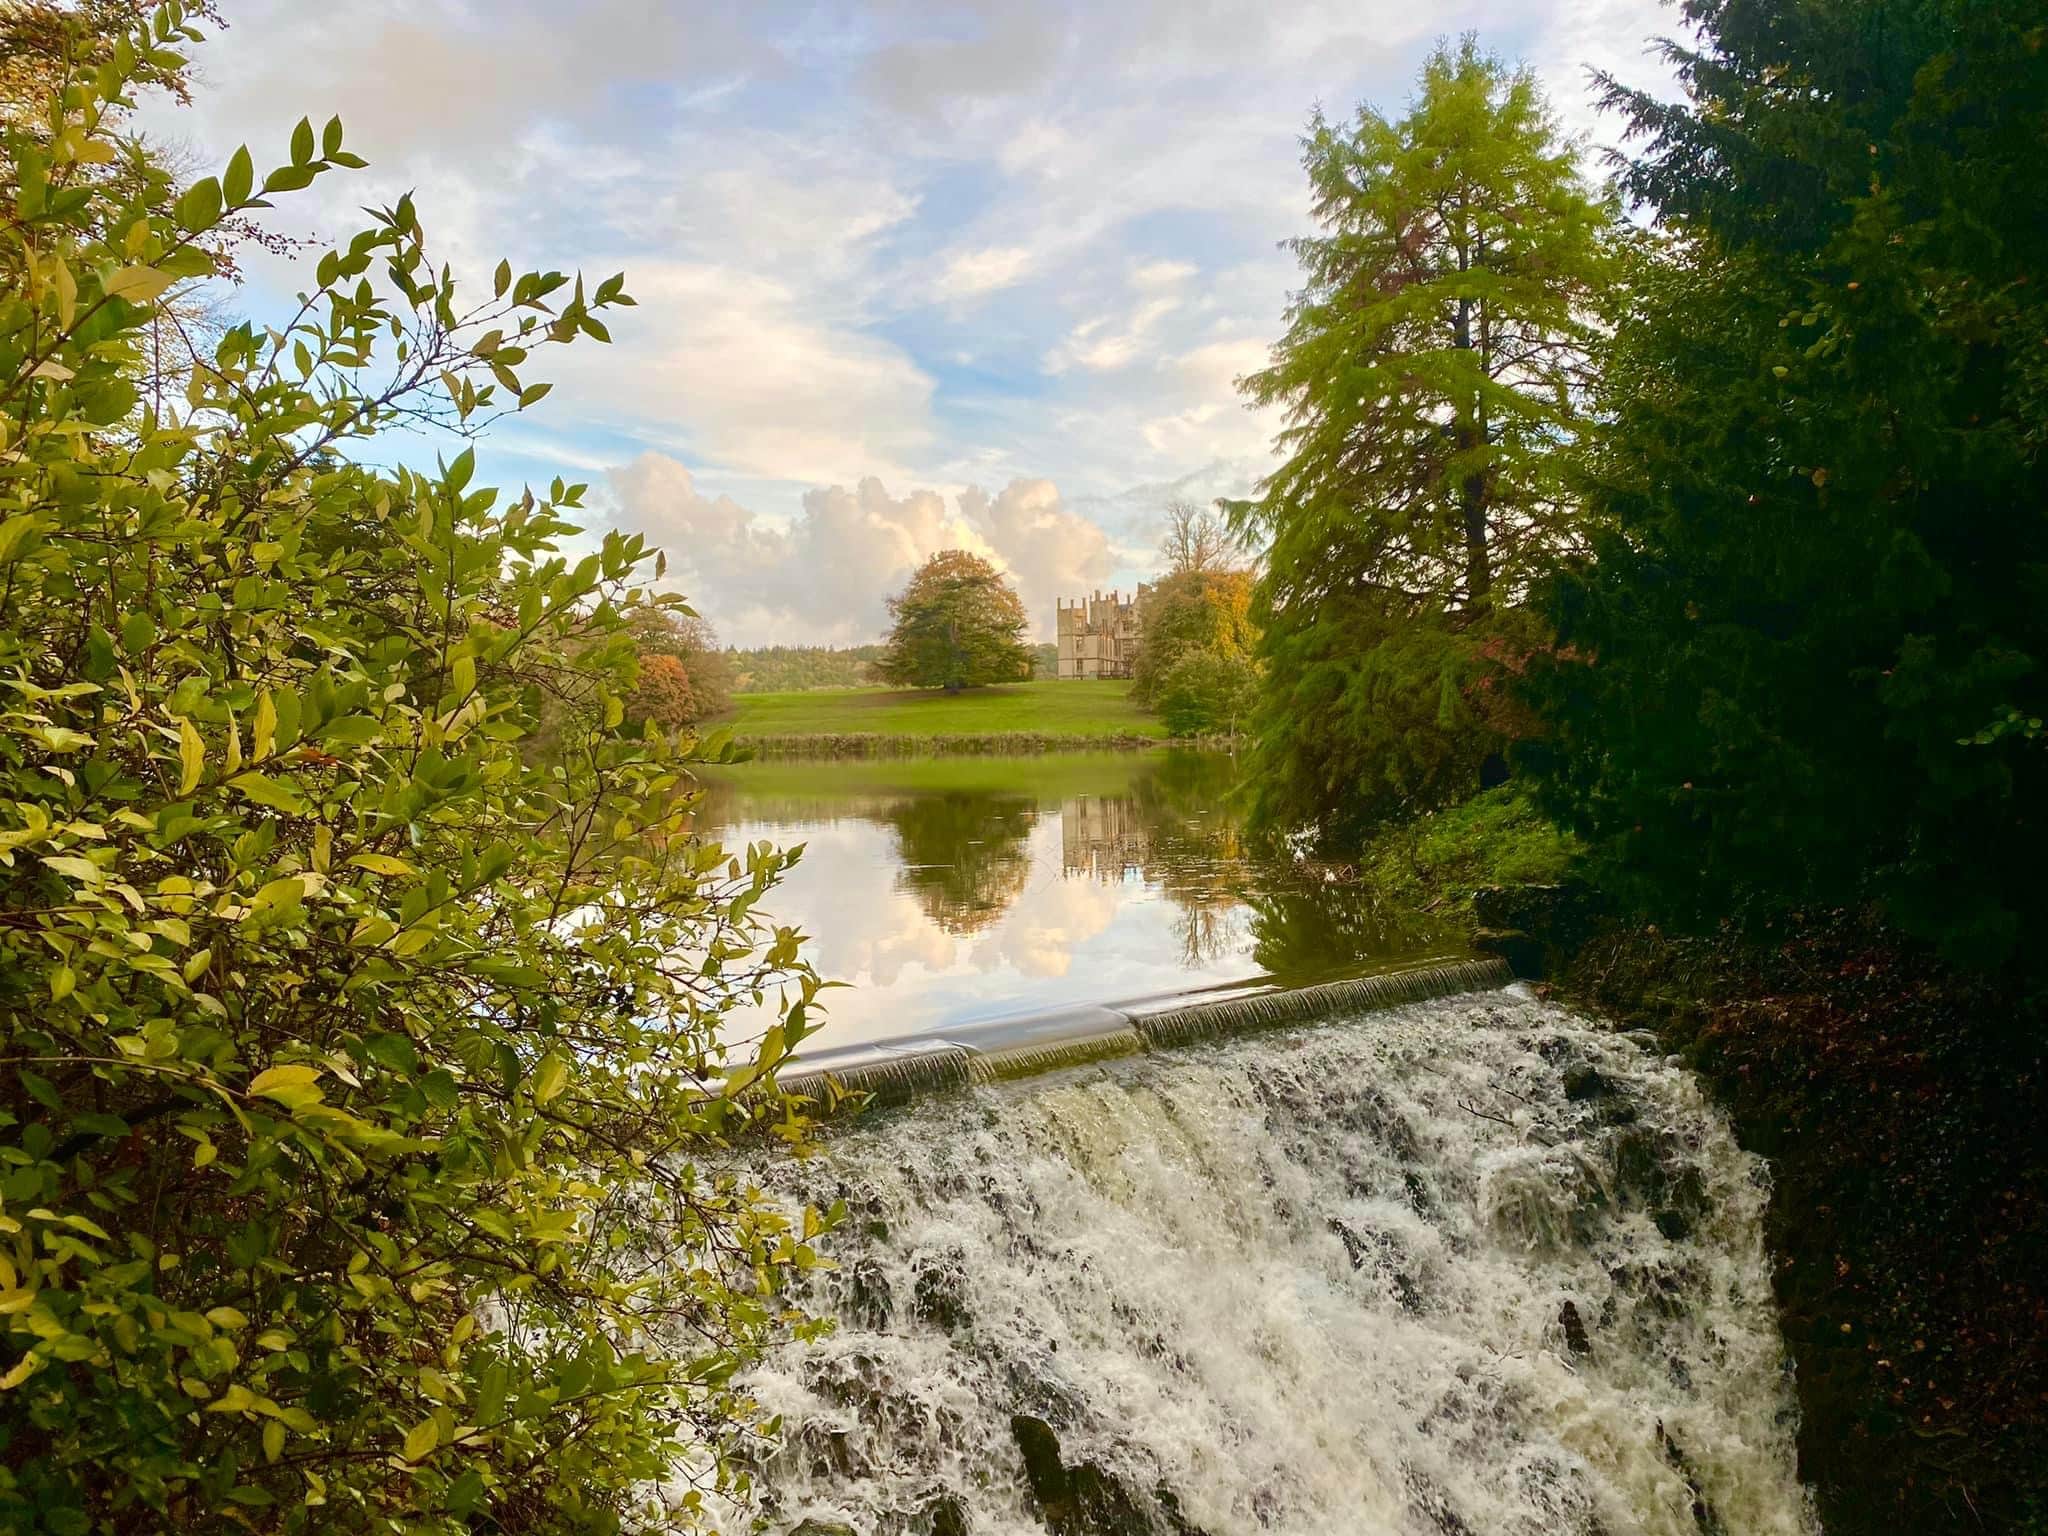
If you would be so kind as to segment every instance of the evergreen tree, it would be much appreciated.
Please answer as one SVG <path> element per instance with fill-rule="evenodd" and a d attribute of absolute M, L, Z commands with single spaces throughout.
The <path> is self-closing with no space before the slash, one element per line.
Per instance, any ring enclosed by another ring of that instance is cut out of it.
<path fill-rule="evenodd" d="M 1610 85 L 1610 100 L 1646 147 L 1623 181 L 1668 230 L 1671 252 L 1614 357 L 1607 385 L 1614 422 L 1595 458 L 1591 496 L 1604 529 L 1593 564 L 1557 584 L 1550 610 L 1580 660 L 1539 669 L 1537 695 L 1556 732 L 1534 752 L 1550 805 L 1588 835 L 1607 870 L 1668 919 L 1878 897 L 1896 921 L 1984 964 L 2012 954 L 2045 914 L 2041 890 L 2048 755 L 2037 736 L 2048 707 L 2048 475 L 2041 452 L 2048 407 L 2048 318 L 2039 269 L 2048 193 L 2038 162 L 2048 135 L 2048 63 L 2039 8 L 1921 0 L 1803 4 L 1693 0 L 1699 47 L 1672 50 L 1688 99 L 1671 105 Z"/>
<path fill-rule="evenodd" d="M 1586 184 L 1532 76 L 1485 55 L 1468 39 L 1429 58 L 1413 108 L 1397 122 L 1366 106 L 1346 128 L 1312 117 L 1303 155 L 1322 232 L 1291 243 L 1307 277 L 1269 367 L 1242 382 L 1252 402 L 1284 407 L 1283 462 L 1254 501 L 1232 505 L 1240 526 L 1270 540 L 1260 599 L 1267 690 L 1261 713 L 1257 810 L 1282 831 L 1310 823 L 1328 840 L 1351 842 L 1381 814 L 1454 796 L 1475 786 L 1480 760 L 1498 743 L 1462 699 L 1482 667 L 1476 650 L 1500 614 L 1580 539 L 1563 463 L 1581 423 L 1592 351 L 1611 279 L 1613 212 Z"/>
<path fill-rule="evenodd" d="M 1017 594 L 987 560 L 963 550 L 944 550 L 934 555 L 913 575 L 903 592 L 888 600 L 894 623 L 878 672 L 884 680 L 902 686 L 960 688 L 1029 679 L 1034 661 L 1030 646 L 1023 639 L 1028 620 Z"/>

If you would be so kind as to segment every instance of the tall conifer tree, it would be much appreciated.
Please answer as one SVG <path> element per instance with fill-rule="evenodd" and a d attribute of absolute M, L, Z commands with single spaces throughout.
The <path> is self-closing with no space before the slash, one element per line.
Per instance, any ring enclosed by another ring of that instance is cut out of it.
<path fill-rule="evenodd" d="M 1269 367 L 1242 382 L 1252 402 L 1285 409 L 1277 445 L 1286 457 L 1255 500 L 1232 506 L 1240 527 L 1269 541 L 1261 598 L 1268 686 L 1263 712 L 1259 805 L 1268 823 L 1290 829 L 1309 822 L 1331 841 L 1350 842 L 1378 815 L 1468 791 L 1498 737 L 1467 697 L 1486 637 L 1523 626 L 1514 609 L 1533 580 L 1579 541 L 1562 460 L 1577 431 L 1610 275 L 1613 208 L 1588 186 L 1531 73 L 1507 67 L 1468 39 L 1431 55 L 1410 112 L 1396 121 L 1367 106 L 1346 126 L 1313 116 L 1303 152 L 1321 232 L 1290 243 L 1307 277 Z"/>

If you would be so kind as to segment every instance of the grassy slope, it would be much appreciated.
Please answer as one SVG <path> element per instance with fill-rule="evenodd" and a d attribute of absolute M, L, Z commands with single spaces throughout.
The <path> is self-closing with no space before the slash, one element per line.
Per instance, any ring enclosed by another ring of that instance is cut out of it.
<path fill-rule="evenodd" d="M 974 689 L 955 696 L 936 691 L 869 689 L 825 690 L 738 695 L 731 713 L 718 722 L 742 737 L 877 735 L 930 737 L 1023 733 L 1081 738 L 1164 737 L 1166 731 L 1157 718 L 1141 710 L 1129 697 L 1130 684 L 1122 681 L 1047 681 Z"/>

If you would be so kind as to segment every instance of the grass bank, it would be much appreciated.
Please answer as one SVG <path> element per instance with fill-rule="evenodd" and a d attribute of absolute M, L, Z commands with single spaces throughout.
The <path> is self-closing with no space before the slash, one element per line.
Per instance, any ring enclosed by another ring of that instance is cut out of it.
<path fill-rule="evenodd" d="M 762 756 L 921 756 L 951 753 L 988 754 L 1070 750 L 1078 746 L 1145 747 L 1166 740 L 1165 726 L 1131 700 L 1129 682 L 1076 680 L 1020 683 L 947 694 L 942 691 L 869 688 L 762 693 L 736 696 L 733 709 L 717 723 Z"/>

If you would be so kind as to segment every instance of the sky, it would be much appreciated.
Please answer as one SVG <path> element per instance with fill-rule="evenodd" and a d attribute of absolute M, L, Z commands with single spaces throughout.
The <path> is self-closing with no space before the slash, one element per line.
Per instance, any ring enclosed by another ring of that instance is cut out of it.
<path fill-rule="evenodd" d="M 861 643 L 881 636 L 886 595 L 938 548 L 967 547 L 992 557 L 1014 579 L 1041 638 L 1050 638 L 1054 600 L 1149 576 L 1165 502 L 1247 493 L 1269 467 L 1275 420 L 1241 405 L 1234 380 L 1264 363 L 1297 276 L 1280 242 L 1309 230 L 1298 137 L 1312 107 L 1347 116 L 1363 101 L 1398 111 L 1430 46 L 1469 30 L 1496 52 L 1537 69 L 1565 126 L 1600 147 L 1613 132 L 1590 107 L 1589 66 L 1656 87 L 1663 73 L 1645 46 L 1678 20 L 1653 0 L 1145 0 L 1063 5 L 1046 0 L 867 0 L 826 6 L 696 0 L 226 0 L 229 26 L 198 50 L 195 106 L 149 123 L 211 164 L 248 142 L 259 166 L 281 163 L 296 119 L 338 113 L 367 170 L 326 176 L 271 215 L 284 233 L 344 242 L 370 205 L 412 189 L 435 254 L 481 280 L 496 263 L 625 277 L 638 307 L 614 313 L 611 347 L 581 344 L 553 355 L 548 399 L 495 429 L 479 451 L 480 478 L 543 486 L 557 475 L 588 482 L 591 525 L 641 530 L 668 553 L 668 577 L 731 643 Z M 258 258 L 233 305 L 266 320 L 310 275 Z"/>

